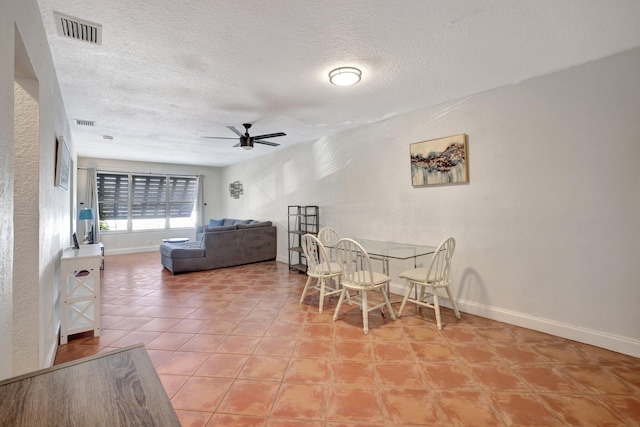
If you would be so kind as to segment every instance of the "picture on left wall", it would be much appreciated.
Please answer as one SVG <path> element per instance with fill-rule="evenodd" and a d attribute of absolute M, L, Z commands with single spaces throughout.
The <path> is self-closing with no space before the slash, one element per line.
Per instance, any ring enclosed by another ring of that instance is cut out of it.
<path fill-rule="evenodd" d="M 71 159 L 70 153 L 62 136 L 56 138 L 56 152 L 55 175 L 55 186 L 58 186 L 68 191 L 69 186 Z"/>

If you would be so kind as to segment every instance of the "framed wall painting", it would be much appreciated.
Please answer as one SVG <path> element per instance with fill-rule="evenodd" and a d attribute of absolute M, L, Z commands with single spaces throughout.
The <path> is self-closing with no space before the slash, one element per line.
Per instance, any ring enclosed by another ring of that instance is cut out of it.
<path fill-rule="evenodd" d="M 70 178 L 71 164 L 71 156 L 63 137 L 58 137 L 56 140 L 56 153 L 55 176 L 55 185 L 68 191 Z"/>
<path fill-rule="evenodd" d="M 237 199 L 243 194 L 243 187 L 240 181 L 235 181 L 231 183 L 230 182 L 229 187 L 230 197 Z"/>
<path fill-rule="evenodd" d="M 466 133 L 452 136 L 414 143 L 410 144 L 411 177 L 413 186 L 452 184 L 469 182 L 468 174 L 467 139 Z"/>

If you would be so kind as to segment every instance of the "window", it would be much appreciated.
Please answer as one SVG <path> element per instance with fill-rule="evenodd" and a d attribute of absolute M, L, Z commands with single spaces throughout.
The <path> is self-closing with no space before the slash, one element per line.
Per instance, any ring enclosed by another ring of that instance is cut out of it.
<path fill-rule="evenodd" d="M 195 215 L 195 203 L 197 199 L 197 179 L 194 177 L 170 177 L 169 182 L 168 195 L 169 228 L 190 227 L 194 226 L 196 220 Z"/>
<path fill-rule="evenodd" d="M 174 228 L 193 227 L 195 223 L 195 206 L 197 191 L 197 177 L 132 174 L 98 173 L 98 191 L 100 224 L 101 230 L 152 230 Z"/>
<path fill-rule="evenodd" d="M 132 230 L 159 229 L 165 228 L 166 218 L 166 177 L 162 176 L 150 176 L 132 175 L 131 208 Z"/>
<path fill-rule="evenodd" d="M 98 173 L 97 177 L 99 216 L 99 220 L 100 230 L 127 230 L 129 206 L 128 198 L 129 190 L 129 182 L 128 175 L 116 174 L 104 174 Z"/>

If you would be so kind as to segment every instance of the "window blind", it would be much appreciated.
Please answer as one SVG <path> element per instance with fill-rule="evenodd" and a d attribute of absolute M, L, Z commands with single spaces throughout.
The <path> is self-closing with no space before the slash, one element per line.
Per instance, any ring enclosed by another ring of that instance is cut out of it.
<path fill-rule="evenodd" d="M 169 184 L 169 190 L 170 212 L 169 214 L 171 218 L 183 218 L 191 216 L 197 196 L 197 179 L 194 177 L 170 177 Z"/>
<path fill-rule="evenodd" d="M 132 215 L 132 219 L 153 218 L 162 218 L 166 217 L 166 189 L 165 187 L 166 177 L 162 176 L 150 176 L 132 175 Z"/>
<path fill-rule="evenodd" d="M 129 192 L 128 179 L 128 175 L 120 174 L 103 174 L 99 173 L 97 176 L 97 183 L 99 199 L 99 220 L 126 220 L 128 217 L 128 196 Z"/>
<path fill-rule="evenodd" d="M 97 173 L 98 194 L 100 210 L 100 219 L 105 221 L 114 220 L 152 220 L 178 218 L 188 218 L 192 216 L 197 197 L 198 177 L 187 177 L 183 176 L 105 173 Z"/>

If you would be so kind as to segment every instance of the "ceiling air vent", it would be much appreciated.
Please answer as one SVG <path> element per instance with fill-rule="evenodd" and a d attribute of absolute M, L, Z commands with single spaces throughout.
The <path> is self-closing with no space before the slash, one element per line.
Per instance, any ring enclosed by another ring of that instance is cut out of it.
<path fill-rule="evenodd" d="M 81 126 L 85 126 L 94 127 L 96 122 L 94 121 L 78 119 L 74 119 L 77 125 Z"/>
<path fill-rule="evenodd" d="M 54 12 L 54 16 L 56 23 L 57 30 L 59 35 L 66 37 L 89 42 L 93 44 L 101 45 L 102 37 L 102 27 L 101 25 L 63 14 L 58 12 Z"/>

